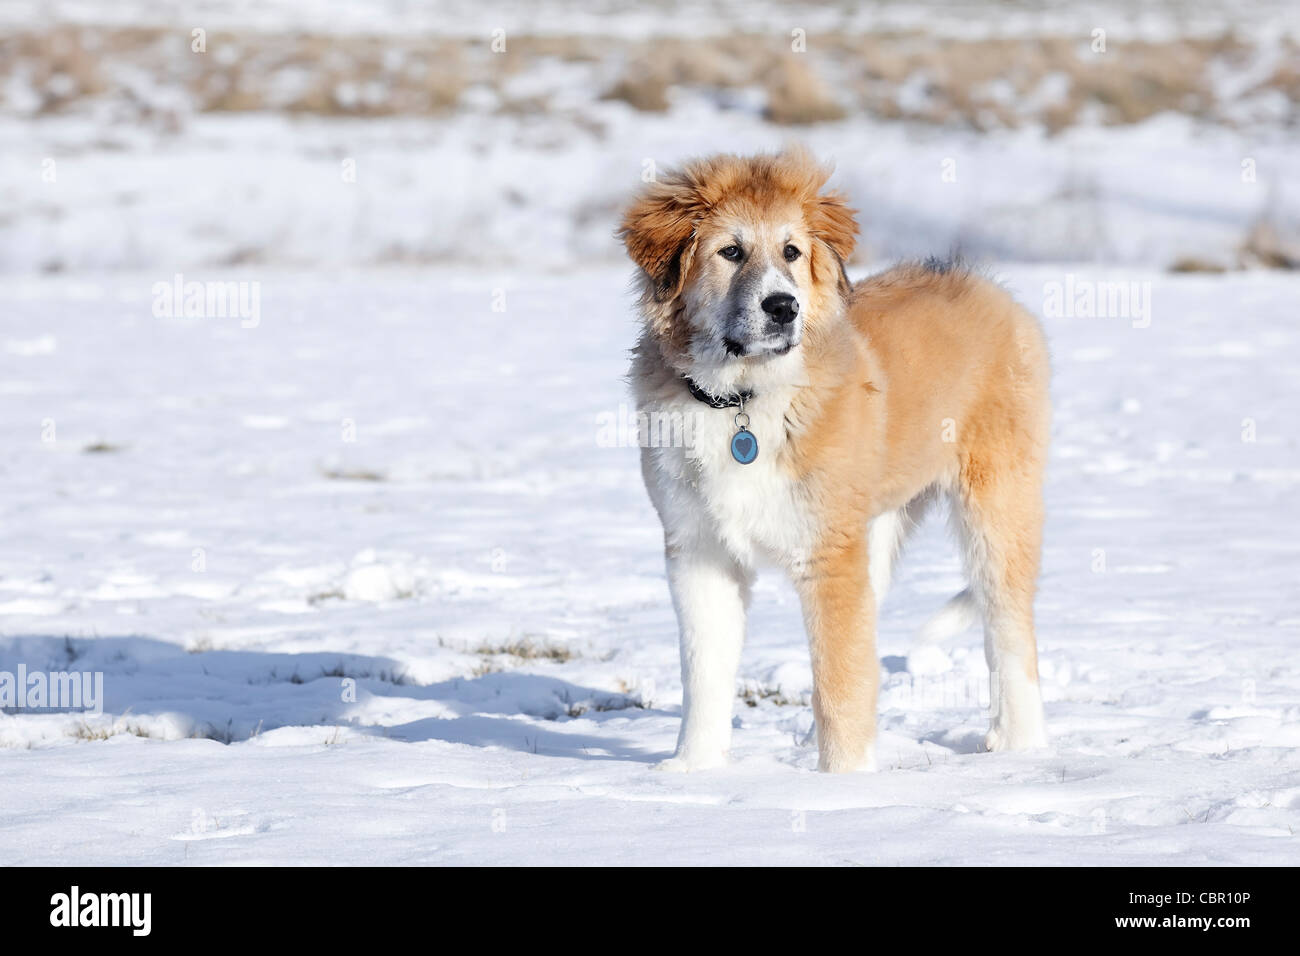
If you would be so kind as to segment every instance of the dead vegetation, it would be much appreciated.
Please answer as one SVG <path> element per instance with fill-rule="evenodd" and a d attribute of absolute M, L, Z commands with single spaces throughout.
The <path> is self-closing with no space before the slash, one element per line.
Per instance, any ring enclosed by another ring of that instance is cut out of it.
<path fill-rule="evenodd" d="M 660 37 L 643 41 L 597 36 L 513 36 L 505 53 L 496 54 L 481 40 L 444 37 L 230 33 L 208 34 L 205 52 L 192 52 L 188 31 L 62 25 L 41 30 L 17 31 L 0 38 L 0 85 L 5 109 L 31 115 L 58 114 L 94 99 L 111 98 L 140 117 L 163 117 L 174 123 L 187 112 L 274 112 L 327 116 L 439 116 L 464 108 L 526 115 L 561 108 L 553 102 L 564 82 L 542 79 L 558 63 L 598 98 L 645 112 L 666 112 L 677 94 L 709 96 L 721 109 L 760 110 L 775 124 L 804 125 L 862 115 L 976 129 L 1010 128 L 1036 122 L 1055 132 L 1083 121 L 1127 125 L 1168 110 L 1228 124 L 1239 122 L 1241 102 L 1267 94 L 1284 102 L 1283 123 L 1300 123 L 1300 48 L 1291 37 L 1282 37 L 1278 68 L 1225 101 L 1212 76 L 1245 72 L 1260 52 L 1235 34 L 1126 42 L 1114 37 L 1105 51 L 1094 50 L 1087 36 L 953 37 L 914 32 L 809 35 L 805 52 L 793 52 L 787 36 L 750 34 L 709 37 Z"/>
<path fill-rule="evenodd" d="M 1283 269 L 1291 270 L 1300 269 L 1300 236 L 1285 233 L 1280 227 L 1268 218 L 1261 218 L 1249 229 L 1238 252 L 1239 264 L 1244 267 Z"/>
<path fill-rule="evenodd" d="M 1300 234 L 1295 223 L 1282 221 L 1276 216 L 1266 213 L 1259 216 L 1246 230 L 1236 250 L 1235 262 L 1225 258 L 1209 258 L 1193 254 L 1178 256 L 1168 267 L 1169 272 L 1177 274 L 1220 274 L 1236 269 L 1261 269 L 1300 270 Z"/>
<path fill-rule="evenodd" d="M 806 706 L 810 705 L 810 699 L 805 695 L 788 696 L 780 686 L 768 686 L 755 681 L 745 681 L 737 695 L 748 707 L 754 708 L 765 702 L 777 706 Z"/>
<path fill-rule="evenodd" d="M 75 739 L 81 741 L 103 741 L 115 736 L 126 735 L 147 738 L 152 736 L 150 731 L 137 722 L 124 717 L 116 720 L 89 721 L 84 719 L 80 721 L 72 728 L 70 735 Z"/>
<path fill-rule="evenodd" d="M 589 713 L 613 712 L 646 709 L 646 704 L 641 698 L 623 694 L 599 694 L 580 700 L 573 699 L 567 691 L 560 696 L 564 707 L 564 717 L 577 718 Z"/>
<path fill-rule="evenodd" d="M 473 653 L 486 657 L 509 657 L 519 660 L 544 660 L 560 663 L 565 663 L 579 656 L 576 651 L 566 645 L 557 644 L 530 636 L 512 639 L 499 644 L 484 643 L 474 649 Z"/>
<path fill-rule="evenodd" d="M 321 468 L 322 477 L 334 481 L 369 482 L 375 483 L 387 481 L 387 476 L 380 472 L 364 468 Z"/>
<path fill-rule="evenodd" d="M 1221 263 L 1197 256 L 1182 256 L 1173 261 L 1169 267 L 1169 272 L 1177 274 L 1220 274 L 1227 271 L 1227 267 Z"/>
<path fill-rule="evenodd" d="M 532 635 L 527 635 L 517 638 L 511 638 L 499 643 L 484 642 L 476 646 L 468 648 L 467 652 L 480 656 L 481 660 L 476 663 L 471 671 L 471 676 L 477 678 L 505 671 L 527 661 L 542 661 L 562 664 L 581 656 L 576 649 Z M 447 646 L 440 638 L 439 646 Z"/>
<path fill-rule="evenodd" d="M 767 103 L 764 114 L 767 119 L 778 124 L 799 125 L 842 119 L 846 114 L 844 107 L 835 99 L 826 83 L 808 66 L 806 61 L 792 54 L 781 59 L 766 83 Z"/>
<path fill-rule="evenodd" d="M 617 80 L 613 86 L 601 98 L 607 100 L 619 100 L 642 112 L 666 112 L 670 105 L 668 94 L 671 84 L 670 79 L 664 70 L 642 63 L 632 68 Z"/>

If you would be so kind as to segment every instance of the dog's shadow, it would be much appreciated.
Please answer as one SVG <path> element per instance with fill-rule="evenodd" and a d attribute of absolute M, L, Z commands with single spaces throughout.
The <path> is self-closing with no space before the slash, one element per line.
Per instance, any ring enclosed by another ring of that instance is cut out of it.
<path fill-rule="evenodd" d="M 558 678 L 519 672 L 497 672 L 470 678 L 460 678 L 414 689 L 416 698 L 436 701 L 452 712 L 446 716 L 424 717 L 403 724 L 366 727 L 366 731 L 409 742 L 436 740 L 478 747 L 493 747 L 577 759 L 653 762 L 664 758 L 666 753 L 648 752 L 628 740 L 615 736 L 565 730 L 578 718 L 599 724 L 609 721 L 663 713 L 646 708 L 638 698 L 578 685 Z"/>
<path fill-rule="evenodd" d="M 924 743 L 930 743 L 947 750 L 954 754 L 974 754 L 984 752 L 985 732 L 977 730 L 966 730 L 958 728 L 940 731 L 924 735 L 920 740 Z"/>
<path fill-rule="evenodd" d="M 412 681 L 401 662 L 388 658 L 339 652 L 273 653 L 254 650 L 190 650 L 146 635 L 77 639 L 59 635 L 26 635 L 0 638 L 0 671 L 14 674 L 22 664 L 28 672 L 102 673 L 102 717 L 83 715 L 88 737 L 94 739 L 106 724 L 120 727 L 114 731 L 154 736 L 164 719 L 184 735 L 233 745 L 279 728 L 304 726 L 347 727 L 357 732 L 414 743 L 436 740 L 473 747 L 496 748 L 579 759 L 653 762 L 665 757 L 613 732 L 603 734 L 603 724 L 665 713 L 647 708 L 639 697 L 580 685 L 557 677 L 518 671 L 499 671 L 423 684 Z M 7 708 L 8 713 L 25 714 L 21 708 Z M 582 718 L 581 729 L 567 730 Z"/>

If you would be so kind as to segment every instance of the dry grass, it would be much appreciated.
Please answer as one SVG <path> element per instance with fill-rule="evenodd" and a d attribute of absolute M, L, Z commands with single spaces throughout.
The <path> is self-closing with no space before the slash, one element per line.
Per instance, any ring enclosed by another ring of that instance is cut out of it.
<path fill-rule="evenodd" d="M 562 699 L 566 706 L 565 715 L 571 718 L 578 718 L 588 713 L 615 712 L 633 709 L 646 709 L 646 704 L 639 698 L 618 694 L 603 694 L 593 697 L 578 701 L 566 697 Z"/>
<path fill-rule="evenodd" d="M 776 706 L 808 706 L 810 702 L 806 695 L 788 696 L 778 687 L 773 687 L 747 680 L 737 695 L 748 707 L 757 707 L 763 702 L 767 702 Z"/>
<path fill-rule="evenodd" d="M 146 738 L 151 736 L 149 731 L 133 721 L 122 718 L 112 721 L 103 721 L 92 723 L 86 720 L 81 720 L 72 728 L 71 735 L 74 739 L 81 741 L 100 741 L 121 735 L 128 735 Z"/>
<path fill-rule="evenodd" d="M 206 53 L 191 53 L 188 34 L 160 29 L 62 26 L 0 36 L 0 91 L 31 89 L 27 104 L 3 103 L 38 115 L 63 112 L 93 98 L 114 98 L 141 116 L 175 121 L 179 101 L 197 112 L 271 111 L 329 116 L 439 116 L 466 107 L 466 93 L 475 88 L 475 106 L 503 113 L 536 114 L 552 110 L 550 87 L 530 81 L 555 62 L 580 71 L 595 96 L 649 113 L 666 111 L 677 88 L 712 95 L 721 108 L 750 108 L 740 90 L 765 94 L 765 114 L 776 124 L 809 124 L 859 115 L 983 129 L 1041 123 L 1054 132 L 1086 119 L 1126 125 L 1169 109 L 1223 123 L 1233 123 L 1232 103 L 1220 101 L 1210 80 L 1213 71 L 1244 70 L 1258 51 L 1235 34 L 1125 43 L 1113 37 L 1106 52 L 1093 52 L 1086 37 L 1044 36 L 961 38 L 911 32 L 808 36 L 807 53 L 791 53 L 788 38 L 778 36 L 660 37 L 648 42 L 597 36 L 511 36 L 506 54 L 493 54 L 482 40 L 426 37 L 331 36 L 251 33 L 208 35 Z M 1296 42 L 1286 38 L 1282 64 L 1243 95 L 1276 90 L 1290 106 L 1288 123 L 1300 123 L 1300 70 Z"/>
<path fill-rule="evenodd" d="M 1252 92 L 1272 90 L 1280 91 L 1293 103 L 1300 101 L 1300 65 L 1294 59 L 1300 55 L 1300 50 L 1293 46 L 1289 51 L 1293 61 L 1280 66 L 1267 78 L 1253 88 Z"/>
<path fill-rule="evenodd" d="M 577 652 L 565 645 L 556 644 L 532 637 L 524 637 L 507 641 L 501 644 L 489 644 L 485 643 L 474 649 L 473 653 L 487 657 L 506 656 L 522 660 L 546 660 L 563 663 L 573 659 L 578 656 Z"/>
<path fill-rule="evenodd" d="M 1181 256 L 1170 264 L 1168 272 L 1179 274 L 1220 274 L 1227 271 L 1226 266 L 1221 263 L 1195 256 Z"/>
<path fill-rule="evenodd" d="M 321 475 L 328 480 L 343 481 L 376 482 L 383 482 L 388 479 L 384 474 L 369 469 L 359 468 L 352 469 L 342 468 L 321 468 Z"/>
<path fill-rule="evenodd" d="M 463 62 L 465 44 L 460 41 L 404 38 L 212 33 L 207 36 L 207 52 L 192 52 L 188 35 L 160 29 L 59 26 L 48 31 L 19 33 L 0 38 L 0 78 L 21 69 L 38 99 L 37 114 L 58 113 L 83 99 L 112 94 L 145 115 L 155 112 L 147 88 L 181 89 L 194 110 L 201 112 L 242 112 L 268 110 L 336 116 L 365 116 L 439 114 L 455 109 L 472 71 Z M 148 85 L 134 81 L 143 73 L 151 76 Z"/>
<path fill-rule="evenodd" d="M 1242 266 L 1293 270 L 1300 269 L 1300 237 L 1286 234 L 1267 218 L 1262 218 L 1252 225 L 1239 248 L 1239 261 Z"/>
<path fill-rule="evenodd" d="M 623 101 L 639 111 L 648 112 L 666 112 L 670 105 L 668 95 L 671 83 L 666 71 L 643 64 L 638 64 L 620 78 L 609 91 L 602 95 L 602 99 Z"/>
<path fill-rule="evenodd" d="M 70 103 L 104 93 L 110 87 L 100 67 L 100 44 L 93 32 L 70 26 L 57 26 L 43 32 L 8 35 L 0 39 L 0 73 L 7 76 L 21 64 L 28 72 L 31 86 L 41 100 L 35 111 L 42 114 L 59 112 Z"/>
<path fill-rule="evenodd" d="M 531 636 L 526 636 L 496 644 L 484 643 L 468 651 L 483 658 L 471 668 L 471 676 L 477 678 L 504 671 L 525 661 L 548 661 L 556 663 L 564 663 L 581 656 L 575 649 Z"/>
<path fill-rule="evenodd" d="M 766 81 L 767 103 L 764 114 L 767 119 L 780 124 L 809 124 L 842 119 L 847 112 L 836 100 L 827 84 L 811 69 L 800 55 L 792 53 L 781 58 Z"/>

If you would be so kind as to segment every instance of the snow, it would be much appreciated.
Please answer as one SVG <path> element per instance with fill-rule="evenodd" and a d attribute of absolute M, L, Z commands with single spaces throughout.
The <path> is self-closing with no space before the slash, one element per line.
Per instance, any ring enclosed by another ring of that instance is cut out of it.
<path fill-rule="evenodd" d="M 576 116 L 558 115 L 539 125 L 525 118 L 462 113 L 434 123 L 410 119 L 326 120 L 266 115 L 198 115 L 185 119 L 183 132 L 98 124 L 79 117 L 0 121 L 0 195 L 10 212 L 0 223 L 0 272 L 150 269 L 164 262 L 169 272 L 222 268 L 226 278 L 250 265 L 338 268 L 399 262 L 494 267 L 618 265 L 621 254 L 610 238 L 620 204 L 639 184 L 647 161 L 662 168 L 698 153 L 778 149 L 794 135 L 764 122 L 756 110 L 719 112 L 712 100 L 686 97 L 667 115 L 646 115 L 618 102 L 589 102 Z M 1202 127 L 1184 117 L 1162 114 L 1138 125 L 1116 128 L 1080 126 L 1050 137 L 1038 128 L 982 133 L 934 129 L 856 118 L 798 131 L 797 138 L 838 166 L 835 181 L 862 209 L 864 259 L 927 255 L 957 247 L 977 255 L 1017 261 L 1086 259 L 1162 269 L 1187 256 L 1231 267 L 1252 223 L 1266 214 L 1288 224 L 1300 217 L 1300 196 L 1286 185 L 1300 179 L 1300 155 L 1293 132 Z M 49 163 L 55 180 L 41 179 Z"/>
<path fill-rule="evenodd" d="M 986 676 L 978 632 L 922 647 L 913 635 L 964 582 L 938 517 L 912 543 L 881 617 L 881 772 L 835 778 L 814 773 L 807 655 L 795 595 L 777 576 L 759 579 L 736 701 L 733 765 L 690 776 L 654 771 L 675 743 L 681 694 L 658 525 L 640 484 L 636 449 L 601 440 L 601 423 L 628 401 L 622 378 L 635 328 L 626 266 L 296 270 L 255 267 L 187 272 L 186 279 L 260 282 L 261 322 L 245 328 L 237 317 L 155 318 L 151 288 L 175 270 L 10 277 L 0 286 L 4 549 L 0 553 L 0 667 L 103 672 L 104 714 L 0 714 L 0 863 L 754 863 L 1293 864 L 1300 813 L 1300 634 L 1295 501 L 1300 470 L 1294 422 L 1300 339 L 1293 315 L 1300 279 L 1280 272 L 1178 277 L 1138 268 L 1001 263 L 993 271 L 1035 311 L 1064 279 L 1150 282 L 1150 326 L 1125 318 L 1046 318 L 1054 359 L 1055 422 L 1038 624 L 1051 750 L 1027 754 L 979 754 Z"/>
<path fill-rule="evenodd" d="M 1297 220 L 1300 155 L 1282 91 L 1260 90 L 1300 35 L 1300 7 L 1282 0 L 1087 6 L 1047 0 L 799 6 L 741 0 L 518 4 L 507 0 L 261 0 L 0 0 L 0 26 L 15 32 L 86 23 L 247 32 L 429 36 L 685 37 L 919 31 L 962 37 L 1107 33 L 1112 44 L 1234 32 L 1254 43 L 1251 62 L 1216 62 L 1207 81 L 1231 109 L 1228 124 L 1163 113 L 1135 125 L 975 130 L 855 117 L 803 128 L 767 124 L 763 90 L 674 87 L 663 115 L 600 97 L 620 75 L 614 59 L 543 58 L 494 87 L 472 84 L 448 115 L 354 119 L 280 113 L 311 74 L 280 72 L 257 113 L 200 113 L 179 75 L 109 62 L 104 93 L 50 112 L 45 93 L 73 93 L 65 74 L 42 80 L 29 60 L 4 77 L 0 138 L 0 482 L 0 670 L 102 674 L 102 713 L 0 710 L 0 864 L 1292 864 L 1300 857 L 1300 591 L 1296 588 L 1298 293 L 1296 273 L 1167 274 L 1180 259 L 1235 267 L 1244 237 L 1262 216 L 1284 231 Z M 619 208 L 645 172 L 703 152 L 774 149 L 795 136 L 832 161 L 864 224 L 856 276 L 895 258 L 965 249 L 1043 317 L 1053 351 L 1055 418 L 1038 631 L 1051 749 L 1029 754 L 979 754 L 989 691 L 979 632 L 922 642 L 922 625 L 965 585 L 940 514 L 912 542 L 881 616 L 880 772 L 840 777 L 815 774 L 808 658 L 796 596 L 776 575 L 759 578 L 738 682 L 732 765 L 689 776 L 654 770 L 676 742 L 682 691 L 659 532 L 627 434 L 626 354 L 636 335 L 629 267 L 613 235 Z M 159 308 L 155 287 L 238 282 L 233 311 L 187 317 L 181 300 Z M 1068 93 L 1066 74 L 1047 74 L 1028 97 L 995 83 L 998 102 L 1027 119 Z M 1089 318 L 1072 293 L 1122 283 L 1140 308 Z M 360 74 L 335 89 L 344 101 L 380 102 L 388 91 Z"/>

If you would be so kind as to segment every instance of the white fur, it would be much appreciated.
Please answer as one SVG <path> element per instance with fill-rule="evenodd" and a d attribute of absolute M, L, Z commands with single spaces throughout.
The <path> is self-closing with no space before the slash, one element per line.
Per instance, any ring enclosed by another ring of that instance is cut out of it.
<path fill-rule="evenodd" d="M 656 484 L 665 528 L 694 529 L 706 544 L 713 540 L 747 570 L 770 562 L 794 570 L 807 559 L 814 529 L 802 489 L 777 465 L 785 436 L 784 416 L 794 390 L 788 387 L 771 386 L 745 406 L 749 430 L 758 442 L 758 459 L 744 466 L 731 457 L 731 440 L 737 430 L 737 408 L 714 409 L 694 400 L 683 387 L 674 398 L 654 403 L 655 410 L 692 416 L 692 448 L 646 448 L 651 463 L 646 478 Z"/>
<path fill-rule="evenodd" d="M 682 722 L 675 756 L 659 766 L 667 770 L 703 770 L 725 764 L 730 745 L 736 673 L 743 641 L 750 580 L 748 574 L 714 542 L 695 542 L 670 554 L 668 565 L 669 583 L 680 625 L 680 647 L 683 688 Z"/>
<path fill-rule="evenodd" d="M 990 728 L 985 739 L 985 746 L 988 751 L 1021 750 L 1048 746 L 1039 682 L 1029 679 L 1023 660 L 1003 650 L 996 628 L 986 625 L 985 636 L 986 656 L 990 671 Z"/>
<path fill-rule="evenodd" d="M 769 266 L 765 271 L 761 282 L 760 291 L 756 298 L 759 303 L 768 296 L 777 293 L 786 293 L 795 296 L 797 301 L 800 292 L 799 288 L 787 274 L 775 266 Z M 803 308 L 803 302 L 799 306 Z"/>
<path fill-rule="evenodd" d="M 981 618 L 981 610 L 977 599 L 972 589 L 968 587 L 953 597 L 924 624 L 918 636 L 919 642 L 927 644 L 938 643 L 949 639 L 973 627 Z"/>
<path fill-rule="evenodd" d="M 879 515 L 870 523 L 868 536 L 869 562 L 869 575 L 877 608 L 882 604 L 892 579 L 893 568 L 906 532 L 902 508 Z"/>

